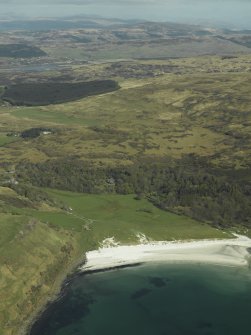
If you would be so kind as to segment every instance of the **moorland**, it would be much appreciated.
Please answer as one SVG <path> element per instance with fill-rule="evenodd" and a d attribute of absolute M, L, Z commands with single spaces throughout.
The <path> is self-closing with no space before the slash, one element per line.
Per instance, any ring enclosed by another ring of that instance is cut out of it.
<path fill-rule="evenodd" d="M 103 22 L 94 21 L 91 27 L 35 31 L 7 30 L 0 33 L 0 46 L 8 52 L 8 45 L 21 44 L 43 51 L 40 55 L 0 55 L 0 275 L 0 335 L 22 334 L 34 316 L 59 289 L 63 279 L 83 260 L 85 252 L 99 247 L 106 238 L 113 237 L 119 243 L 138 243 L 141 235 L 148 240 L 175 240 L 231 237 L 233 231 L 251 236 L 251 117 L 250 104 L 251 76 L 250 33 L 174 24 Z"/>

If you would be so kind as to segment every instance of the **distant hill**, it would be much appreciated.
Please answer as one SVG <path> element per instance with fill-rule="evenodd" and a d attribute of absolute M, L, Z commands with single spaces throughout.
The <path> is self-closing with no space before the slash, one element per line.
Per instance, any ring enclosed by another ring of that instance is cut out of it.
<path fill-rule="evenodd" d="M 96 17 L 86 18 L 80 16 L 62 19 L 50 19 L 26 20 L 0 21 L 0 32 L 2 28 L 0 47 L 0 57 L 19 57 L 24 58 L 42 56 L 46 55 L 42 49 L 46 51 L 48 57 L 54 60 L 64 59 L 86 61 L 98 61 L 120 59 L 163 59 L 209 55 L 232 56 L 240 54 L 251 54 L 251 36 L 250 31 L 242 31 L 218 29 L 196 25 L 162 22 L 127 21 L 116 19 L 105 19 Z M 41 49 L 33 47 L 38 44 Z M 9 30 L 6 34 L 3 29 Z"/>
<path fill-rule="evenodd" d="M 25 21 L 21 20 L 17 20 L 12 21 L 0 21 L 0 30 L 28 30 L 45 31 L 49 30 L 68 29 L 88 28 L 92 28 L 101 27 L 96 22 L 87 20 L 83 21 L 78 21 L 56 20 L 29 20 Z"/>
<path fill-rule="evenodd" d="M 41 31 L 56 30 L 75 29 L 96 28 L 100 28 L 113 25 L 121 25 L 125 26 L 132 25 L 139 22 L 138 20 L 130 20 L 128 21 L 116 19 L 89 18 L 81 17 L 70 17 L 72 18 L 54 19 L 47 19 L 25 20 L 0 20 L 0 30 L 4 31 L 13 30 L 24 30 Z"/>

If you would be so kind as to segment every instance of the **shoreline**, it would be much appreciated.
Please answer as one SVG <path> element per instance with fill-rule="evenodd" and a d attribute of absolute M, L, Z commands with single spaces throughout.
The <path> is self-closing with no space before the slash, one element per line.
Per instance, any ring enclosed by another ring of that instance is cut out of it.
<path fill-rule="evenodd" d="M 32 330 L 34 326 L 52 305 L 62 298 L 66 292 L 68 287 L 72 281 L 79 275 L 79 267 L 83 266 L 86 262 L 85 254 L 82 254 L 83 257 L 79 257 L 72 262 L 68 264 L 66 271 L 63 271 L 55 282 L 54 284 L 54 288 L 51 292 L 39 305 L 30 316 L 19 329 L 18 335 L 32 335 Z"/>
<path fill-rule="evenodd" d="M 251 259 L 251 254 L 248 249 L 251 249 L 251 239 L 245 236 L 237 235 L 233 235 L 236 237 L 231 239 L 182 241 L 168 242 L 162 241 L 136 245 L 103 247 L 94 251 L 87 252 L 86 257 L 86 263 L 79 268 L 80 274 L 90 274 L 95 272 L 112 270 L 117 268 L 121 268 L 129 266 L 133 266 L 133 264 L 148 263 L 200 263 L 230 266 L 249 266 Z"/>
<path fill-rule="evenodd" d="M 175 263 L 180 264 L 189 263 L 200 263 L 230 266 L 249 266 L 249 261 L 251 262 L 251 246 L 251 239 L 245 236 L 235 234 L 233 239 L 212 240 L 172 241 L 163 241 L 134 245 L 130 245 L 103 247 L 96 250 L 87 252 L 84 256 L 82 260 L 79 259 L 69 266 L 65 277 L 61 275 L 55 290 L 37 310 L 33 313 L 20 330 L 19 335 L 30 335 L 32 330 L 35 325 L 51 306 L 63 296 L 68 286 L 76 276 L 90 275 L 96 273 L 121 269 L 138 266 L 151 263 Z"/>

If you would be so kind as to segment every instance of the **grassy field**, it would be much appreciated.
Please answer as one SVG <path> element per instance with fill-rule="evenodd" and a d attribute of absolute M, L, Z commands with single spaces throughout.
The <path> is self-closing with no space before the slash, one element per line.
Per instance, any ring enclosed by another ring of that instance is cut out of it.
<path fill-rule="evenodd" d="M 184 239 L 189 238 L 194 239 L 207 238 L 221 238 L 225 236 L 222 232 L 209 226 L 183 216 L 176 215 L 169 212 L 165 212 L 155 207 L 145 199 L 135 200 L 134 195 L 86 195 L 60 191 L 48 191 L 49 194 L 55 196 L 69 206 L 72 210 L 65 219 L 59 220 L 57 218 L 53 219 L 53 215 L 57 216 L 57 213 L 49 214 L 52 222 L 62 224 L 65 229 L 72 225 L 71 220 L 80 220 L 78 224 L 73 228 L 77 230 L 83 230 L 83 225 L 90 223 L 90 230 L 93 235 L 93 241 L 97 243 L 108 237 L 114 236 L 116 240 L 122 243 L 137 243 L 138 241 L 136 234 L 141 233 L 154 240 L 163 240 Z M 39 213 L 39 218 L 45 220 L 49 217 L 47 213 Z"/>

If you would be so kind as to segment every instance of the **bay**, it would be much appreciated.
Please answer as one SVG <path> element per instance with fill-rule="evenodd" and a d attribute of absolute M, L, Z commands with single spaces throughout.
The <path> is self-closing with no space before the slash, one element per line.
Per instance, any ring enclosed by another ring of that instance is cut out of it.
<path fill-rule="evenodd" d="M 86 275 L 75 278 L 71 283 L 64 296 L 50 307 L 32 329 L 31 335 L 159 335 L 245 335 L 250 333 L 251 325 L 251 273 L 249 269 L 237 267 L 228 267 L 191 264 L 155 264 Z"/>

